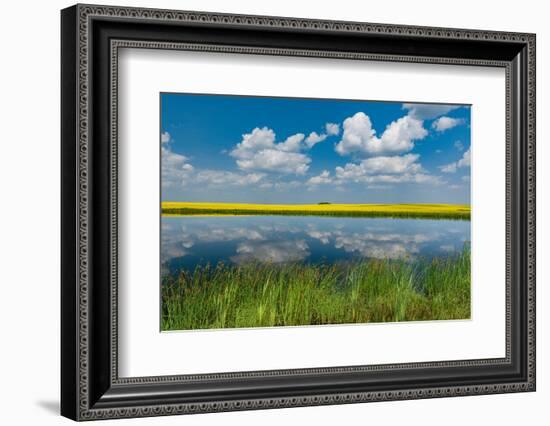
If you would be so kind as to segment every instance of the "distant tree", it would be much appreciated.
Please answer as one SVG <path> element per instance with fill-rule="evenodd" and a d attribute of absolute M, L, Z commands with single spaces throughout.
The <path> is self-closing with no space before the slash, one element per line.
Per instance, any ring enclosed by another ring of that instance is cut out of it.
<path fill-rule="evenodd" d="M 332 204 L 330 202 L 319 202 L 318 205 L 325 205 Z"/>

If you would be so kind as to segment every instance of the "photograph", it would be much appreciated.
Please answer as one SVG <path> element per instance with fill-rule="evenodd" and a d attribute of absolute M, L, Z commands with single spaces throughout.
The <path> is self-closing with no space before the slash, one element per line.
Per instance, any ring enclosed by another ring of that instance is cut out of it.
<path fill-rule="evenodd" d="M 360 100 L 162 92 L 160 96 L 160 259 L 161 331 L 331 325 L 418 321 L 469 320 L 471 316 L 471 207 L 470 180 L 471 148 L 471 105 L 412 102 L 401 100 Z"/>
<path fill-rule="evenodd" d="M 471 424 L 480 411 L 495 413 L 494 423 L 515 424 L 538 418 L 547 394 L 536 388 L 546 373 L 536 338 L 549 322 L 537 318 L 537 245 L 547 202 L 536 197 L 548 179 L 537 177 L 537 109 L 537 76 L 545 75 L 545 60 L 536 49 L 550 41 L 545 15 L 529 4 L 503 10 L 477 2 L 452 10 L 408 2 L 337 5 L 331 3 L 251 4 L 208 1 L 208 6 L 188 3 L 182 11 L 167 3 L 125 5 L 64 4 L 48 12 L 43 4 L 32 23 L 51 45 L 12 42 L 18 67 L 6 67 L 7 72 L 37 68 L 48 73 L 35 80 L 20 72 L 7 89 L 13 92 L 7 129 L 18 135 L 4 140 L 17 142 L 25 129 L 41 128 L 41 137 L 3 145 L 17 147 L 9 163 L 27 177 L 27 188 L 11 171 L 9 205 L 51 205 L 37 221 L 35 209 L 3 209 L 56 235 L 35 239 L 52 258 L 35 255 L 30 281 L 39 293 L 21 316 L 19 298 L 29 262 L 29 245 L 13 219 L 2 221 L 15 232 L 11 252 L 20 254 L 6 288 L 16 290 L 6 299 L 22 325 L 7 327 L 18 335 L 16 356 L 27 361 L 43 341 L 55 347 L 33 372 L 37 411 L 55 411 L 75 421 L 154 417 L 206 414 L 201 420 L 240 424 L 280 424 L 281 415 L 295 423 L 344 422 L 361 417 L 393 424 L 419 419 L 427 426 L 451 417 L 459 424 Z M 29 97 L 21 96 L 22 86 L 45 106 L 29 125 Z M 6 388 L 24 396 L 29 381 L 16 375 Z M 32 411 L 22 403 L 14 405 L 13 414 L 33 425 Z M 59 275 L 60 292 L 45 285 L 48 267 Z M 40 317 L 36 338 L 22 339 L 21 331 L 34 330 Z M 61 138 L 58 149 L 47 144 L 57 132 Z M 287 407 L 328 407 L 296 411 L 294 418 Z M 58 203 L 46 190 L 50 186 L 58 192 Z M 34 154 L 38 162 L 30 167 L 24 162 Z M 48 324 L 46 311 L 59 312 Z M 38 33 L 26 31 L 28 41 Z"/>

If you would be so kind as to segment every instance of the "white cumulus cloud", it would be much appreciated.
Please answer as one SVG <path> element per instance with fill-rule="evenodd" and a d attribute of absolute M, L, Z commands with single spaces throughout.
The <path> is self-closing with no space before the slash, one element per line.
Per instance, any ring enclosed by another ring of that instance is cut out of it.
<path fill-rule="evenodd" d="M 296 174 L 301 175 L 305 174 L 309 168 L 309 164 L 311 160 L 307 155 L 299 153 L 293 153 L 281 151 L 274 149 L 267 149 L 254 153 L 250 158 L 237 160 L 237 164 L 240 169 L 245 171 L 256 170 L 268 171 L 280 173 Z"/>
<path fill-rule="evenodd" d="M 308 185 L 313 185 L 328 184 L 332 182 L 332 178 L 330 177 L 330 173 L 328 170 L 324 170 L 322 173 L 309 179 L 306 183 Z"/>
<path fill-rule="evenodd" d="M 188 157 L 174 152 L 168 147 L 162 146 L 161 151 L 161 176 L 162 186 L 165 187 L 184 186 L 189 181 L 194 169 L 190 163 Z"/>
<path fill-rule="evenodd" d="M 325 127 L 326 133 L 326 134 L 330 136 L 333 135 L 338 135 L 340 131 L 340 127 L 339 124 L 333 123 L 326 123 Z"/>
<path fill-rule="evenodd" d="M 253 129 L 251 133 L 244 134 L 242 140 L 229 154 L 235 158 L 238 166 L 241 170 L 248 171 L 266 171 L 301 175 L 307 172 L 311 159 L 305 154 L 298 152 L 301 148 L 305 135 L 300 133 L 291 136 L 281 143 L 276 143 L 276 137 L 274 131 L 266 127 Z"/>
<path fill-rule="evenodd" d="M 454 118 L 446 116 L 442 116 L 434 121 L 432 124 L 432 128 L 439 132 L 442 132 L 462 124 L 465 123 L 463 119 Z"/>
<path fill-rule="evenodd" d="M 230 152 L 231 156 L 241 159 L 252 157 L 254 153 L 263 149 L 274 149 L 275 133 L 270 129 L 266 127 L 262 128 L 254 128 L 251 133 L 245 134 L 242 137 L 242 141 Z"/>
<path fill-rule="evenodd" d="M 445 165 L 439 167 L 440 170 L 445 173 L 456 173 L 457 169 L 457 162 L 455 162 Z"/>
<path fill-rule="evenodd" d="M 471 163 L 471 152 L 469 148 L 463 155 L 463 156 L 458 162 L 458 167 L 470 167 Z"/>
<path fill-rule="evenodd" d="M 380 155 L 392 153 L 400 153 L 409 151 L 414 148 L 414 140 L 423 139 L 428 133 L 424 127 L 422 121 L 407 115 L 392 122 L 387 126 L 381 137 L 377 136 L 372 124 L 370 117 L 363 112 L 357 112 L 356 114 L 345 119 L 343 125 L 343 132 L 341 141 L 335 146 L 336 152 L 343 156 L 355 153 L 370 155 Z"/>
<path fill-rule="evenodd" d="M 171 135 L 167 132 L 166 131 L 161 133 L 161 143 L 167 143 L 171 141 Z"/>
<path fill-rule="evenodd" d="M 333 123 L 325 123 L 325 133 L 318 133 L 314 131 L 309 134 L 305 141 L 306 146 L 310 149 L 318 143 L 324 141 L 327 137 L 337 135 L 339 134 L 340 130 L 339 124 Z"/>
<path fill-rule="evenodd" d="M 391 174 L 411 172 L 412 173 L 420 172 L 422 168 L 420 164 L 416 162 L 420 156 L 417 154 L 407 154 L 403 156 L 381 157 L 374 157 L 362 161 L 361 164 L 366 173 L 372 174 L 381 173 L 387 173 Z"/>
<path fill-rule="evenodd" d="M 375 157 L 364 160 L 359 163 L 349 163 L 342 167 L 336 167 L 335 174 L 338 182 L 342 182 L 351 181 L 351 182 L 372 184 L 377 183 L 431 183 L 435 184 L 440 183 L 440 179 L 436 176 L 428 174 L 417 161 L 419 158 L 419 154 L 407 154 L 403 156 L 389 156 Z"/>
<path fill-rule="evenodd" d="M 310 148 L 311 148 L 316 144 L 325 140 L 328 136 L 327 134 L 319 134 L 316 132 L 311 132 L 305 140 L 306 145 Z"/>
<path fill-rule="evenodd" d="M 305 135 L 301 133 L 299 133 L 288 137 L 285 141 L 281 143 L 276 145 L 277 149 L 286 152 L 299 152 L 302 147 L 301 143 L 304 139 Z"/>
<path fill-rule="evenodd" d="M 458 161 L 447 164 L 439 167 L 440 170 L 445 173 L 456 173 L 459 167 L 460 168 L 470 167 L 471 162 L 471 158 L 470 149 L 468 149 Z"/>
<path fill-rule="evenodd" d="M 236 186 L 253 185 L 258 183 L 264 179 L 265 173 L 244 173 L 219 170 L 196 170 L 190 163 L 188 157 L 173 151 L 170 142 L 173 140 L 167 136 L 168 140 L 161 145 L 161 178 L 162 186 L 166 188 L 180 187 L 188 185 L 192 183 L 204 183 L 210 186 Z"/>

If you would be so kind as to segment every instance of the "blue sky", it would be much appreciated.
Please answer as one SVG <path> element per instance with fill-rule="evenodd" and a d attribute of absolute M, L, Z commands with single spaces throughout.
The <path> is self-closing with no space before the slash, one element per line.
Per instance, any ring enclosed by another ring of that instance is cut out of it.
<path fill-rule="evenodd" d="M 280 203 L 315 203 L 323 201 L 345 203 L 470 203 L 470 106 L 441 104 L 416 104 L 393 102 L 182 94 L 161 93 L 161 127 L 160 131 L 162 200 L 185 201 Z"/>

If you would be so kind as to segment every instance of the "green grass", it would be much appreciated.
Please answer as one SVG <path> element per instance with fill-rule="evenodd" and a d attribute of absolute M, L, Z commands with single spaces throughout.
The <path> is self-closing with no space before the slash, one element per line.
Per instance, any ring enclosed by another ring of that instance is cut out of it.
<path fill-rule="evenodd" d="M 164 201 L 161 207 L 162 215 L 305 215 L 328 216 L 363 217 L 417 218 L 450 219 L 469 220 L 471 212 L 470 205 L 438 204 L 332 204 L 328 203 L 310 204 L 260 204 L 238 203 L 196 202 L 176 202 Z"/>
<path fill-rule="evenodd" d="M 163 279 L 162 294 L 162 330 L 178 330 L 309 325 L 432 320 L 465 319 L 470 318 L 470 251 L 466 246 L 460 254 L 428 261 L 424 260 L 369 260 L 321 265 L 299 263 L 287 264 L 268 264 L 250 263 L 237 266 L 222 264 L 200 267 L 189 273 L 182 272 L 179 276 L 168 276 Z"/>

